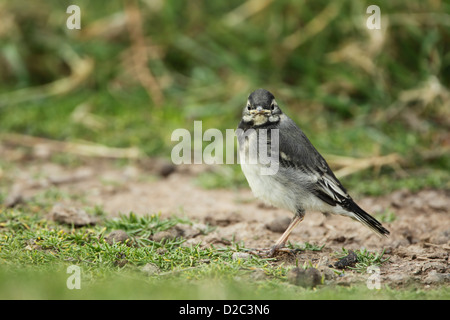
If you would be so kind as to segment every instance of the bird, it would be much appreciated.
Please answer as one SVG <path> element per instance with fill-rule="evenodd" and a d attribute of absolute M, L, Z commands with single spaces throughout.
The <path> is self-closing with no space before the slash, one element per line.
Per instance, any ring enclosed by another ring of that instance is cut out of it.
<path fill-rule="evenodd" d="M 248 96 L 236 133 L 239 146 L 239 157 L 241 168 L 255 197 L 273 206 L 291 211 L 295 215 L 285 231 L 274 245 L 268 249 L 261 252 L 270 257 L 274 256 L 276 252 L 286 250 L 285 245 L 292 231 L 304 219 L 306 211 L 319 211 L 326 215 L 331 214 L 345 216 L 360 222 L 380 236 L 388 236 L 390 232 L 377 220 L 359 206 L 355 202 L 330 168 L 324 157 L 320 154 L 297 124 L 283 112 L 277 103 L 273 94 L 265 89 L 257 89 Z"/>

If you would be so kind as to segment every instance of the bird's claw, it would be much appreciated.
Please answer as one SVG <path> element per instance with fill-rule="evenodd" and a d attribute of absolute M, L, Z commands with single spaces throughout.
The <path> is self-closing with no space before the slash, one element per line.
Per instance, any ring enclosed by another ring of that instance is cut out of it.
<path fill-rule="evenodd" d="M 264 258 L 273 258 L 277 253 L 282 252 L 295 255 L 294 254 L 300 250 L 296 249 L 290 249 L 285 247 L 281 247 L 276 245 L 269 248 L 257 249 L 252 249 L 248 251 L 248 253 Z"/>

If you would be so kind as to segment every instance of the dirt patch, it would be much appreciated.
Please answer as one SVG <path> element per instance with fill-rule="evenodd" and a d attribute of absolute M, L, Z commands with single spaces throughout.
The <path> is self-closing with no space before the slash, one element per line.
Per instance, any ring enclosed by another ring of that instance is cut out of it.
<path fill-rule="evenodd" d="M 65 205 L 78 207 L 99 206 L 112 217 L 122 213 L 150 214 L 159 213 L 164 217 L 173 215 L 184 216 L 199 223 L 216 227 L 209 234 L 192 236 L 185 244 L 198 243 L 207 246 L 228 245 L 233 241 L 242 242 L 247 248 L 266 248 L 273 245 L 292 216 L 290 212 L 264 205 L 254 198 L 249 189 L 233 190 L 205 190 L 195 185 L 194 179 L 198 173 L 212 168 L 199 165 L 173 167 L 166 165 L 155 165 L 151 163 L 140 163 L 121 168 L 107 161 L 90 162 L 76 168 L 70 168 L 47 161 L 30 160 L 17 163 L 12 170 L 2 172 L 3 177 L 13 182 L 4 201 L 13 206 L 49 189 L 56 188 L 69 196 L 62 201 Z M 348 250 L 366 249 L 377 252 L 385 251 L 384 257 L 390 259 L 380 267 L 380 282 L 394 287 L 415 283 L 425 286 L 450 284 L 449 254 L 450 250 L 450 192 L 442 190 L 424 190 L 416 193 L 400 190 L 388 195 L 375 198 L 369 197 L 356 199 L 360 206 L 376 216 L 389 215 L 390 222 L 383 223 L 392 234 L 387 238 L 380 238 L 362 225 L 352 220 L 337 216 L 325 216 L 319 213 L 309 212 L 302 223 L 293 231 L 290 239 L 292 243 L 308 243 L 324 247 L 319 251 L 305 250 L 277 255 L 278 262 L 288 264 L 311 263 L 323 271 L 326 277 L 333 278 L 328 269 L 339 260 L 334 253 L 344 247 Z M 339 283 L 350 283 L 356 279 L 365 280 L 369 276 L 346 272 L 345 276 L 333 280 Z"/>

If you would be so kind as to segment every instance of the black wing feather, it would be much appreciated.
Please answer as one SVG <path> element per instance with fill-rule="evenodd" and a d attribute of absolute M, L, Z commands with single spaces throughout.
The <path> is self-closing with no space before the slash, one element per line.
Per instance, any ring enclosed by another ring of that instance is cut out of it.
<path fill-rule="evenodd" d="M 329 205 L 334 206 L 338 205 L 350 212 L 354 213 L 356 219 L 370 228 L 380 235 L 386 235 L 390 233 L 376 219 L 362 209 L 354 202 L 341 183 L 336 177 L 325 160 L 315 148 L 299 127 L 286 115 L 281 115 L 286 118 L 280 121 L 279 135 L 280 139 L 280 155 L 282 151 L 287 156 L 287 160 L 280 157 L 280 166 L 288 166 L 297 168 L 307 173 L 314 175 L 318 178 L 316 183 L 312 187 L 311 192 L 320 199 Z"/>

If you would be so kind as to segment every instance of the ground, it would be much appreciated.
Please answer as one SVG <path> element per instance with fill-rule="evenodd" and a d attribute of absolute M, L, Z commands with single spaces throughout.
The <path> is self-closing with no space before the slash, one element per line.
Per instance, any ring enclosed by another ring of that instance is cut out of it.
<path fill-rule="evenodd" d="M 116 216 L 121 213 L 151 214 L 160 213 L 162 217 L 179 216 L 188 218 L 201 226 L 211 226 L 213 231 L 204 234 L 192 233 L 184 245 L 200 243 L 205 246 L 213 245 L 218 246 L 238 242 L 249 248 L 266 248 L 274 244 L 292 217 L 292 213 L 266 205 L 254 198 L 249 188 L 207 190 L 196 184 L 195 179 L 200 172 L 214 170 L 214 167 L 203 165 L 190 165 L 174 166 L 160 159 L 151 159 L 121 166 L 114 161 L 90 160 L 70 166 L 46 159 L 21 160 L 15 163 L 9 171 L 1 174 L 14 182 L 4 203 L 12 205 L 17 201 L 23 201 L 44 191 L 57 189 L 67 196 L 62 199 L 63 204 L 78 207 L 99 207 L 110 216 Z M 310 244 L 323 249 L 316 251 L 305 250 L 291 253 L 279 253 L 277 261 L 292 264 L 310 263 L 320 269 L 334 266 L 338 259 L 335 252 L 342 252 L 342 248 L 349 250 L 365 249 L 378 253 L 384 252 L 383 258 L 390 258 L 380 267 L 380 282 L 396 287 L 417 283 L 425 286 L 444 285 L 450 282 L 450 218 L 449 213 L 450 199 L 448 190 L 424 190 L 414 193 L 404 189 L 379 197 L 362 197 L 354 200 L 364 209 L 383 221 L 383 225 L 391 232 L 389 237 L 381 238 L 359 223 L 347 218 L 338 216 L 327 216 L 314 212 L 309 212 L 302 223 L 294 230 L 290 238 L 291 244 Z M 337 277 L 334 281 L 345 283 L 361 280 L 360 274 L 351 274 L 341 279 Z M 9 152 L 10 161 L 18 154 Z"/>

